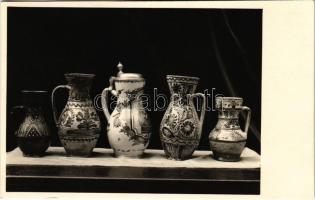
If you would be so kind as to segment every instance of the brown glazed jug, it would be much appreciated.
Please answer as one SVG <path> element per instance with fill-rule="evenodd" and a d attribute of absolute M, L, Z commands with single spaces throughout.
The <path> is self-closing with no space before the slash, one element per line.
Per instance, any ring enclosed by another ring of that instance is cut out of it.
<path fill-rule="evenodd" d="M 214 129 L 210 132 L 209 136 L 210 148 L 212 150 L 214 158 L 221 161 L 229 161 L 231 162 L 240 160 L 240 156 L 245 146 L 247 138 L 247 134 L 250 123 L 251 115 L 251 111 L 249 107 L 243 106 L 243 99 L 239 97 L 216 97 L 215 102 L 216 100 L 215 107 L 218 112 L 218 121 Z M 247 115 L 245 127 L 244 131 L 241 130 L 239 123 L 239 115 L 241 111 L 247 111 Z"/>
<path fill-rule="evenodd" d="M 100 125 L 100 121 L 97 113 L 93 105 L 93 102 L 89 94 L 90 88 L 92 84 L 93 79 L 95 75 L 93 74 L 71 73 L 67 73 L 65 77 L 68 83 L 67 85 L 60 85 L 56 87 L 53 91 L 51 96 L 54 118 L 58 131 L 59 138 L 62 144 L 66 151 L 67 155 L 72 156 L 81 156 L 85 157 L 90 155 L 98 140 L 101 130 Z M 69 90 L 69 95 L 68 100 L 58 119 L 58 117 L 55 104 L 54 95 L 57 90 L 63 88 Z"/>
<path fill-rule="evenodd" d="M 38 157 L 44 155 L 50 143 L 50 130 L 44 115 L 43 105 L 45 100 L 48 95 L 48 91 L 36 91 L 25 90 L 21 91 L 23 103 L 23 105 L 13 107 L 11 114 L 12 114 L 18 109 L 22 111 L 24 116 L 22 121 L 19 126 L 15 134 L 17 138 L 17 143 L 22 152 L 24 156 Z"/>
<path fill-rule="evenodd" d="M 177 160 L 182 160 L 187 159 L 191 157 L 195 149 L 198 147 L 201 136 L 203 122 L 205 114 L 205 95 L 201 93 L 195 93 L 199 78 L 195 77 L 172 75 L 167 75 L 167 80 L 171 94 L 171 101 L 167 109 L 161 122 L 160 129 L 160 138 L 167 158 Z M 192 99 L 199 96 L 202 97 L 202 102 L 200 118 L 199 118 Z"/>

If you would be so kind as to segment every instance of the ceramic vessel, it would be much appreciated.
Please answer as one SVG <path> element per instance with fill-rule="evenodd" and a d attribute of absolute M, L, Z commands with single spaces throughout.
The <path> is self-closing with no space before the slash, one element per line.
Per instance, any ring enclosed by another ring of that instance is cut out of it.
<path fill-rule="evenodd" d="M 93 102 L 89 95 L 89 91 L 92 84 L 92 81 L 95 75 L 91 74 L 71 73 L 64 75 L 68 83 L 67 85 L 60 85 L 54 88 L 51 96 L 52 100 L 52 105 L 54 114 L 54 118 L 58 131 L 59 138 L 62 144 L 66 151 L 67 155 L 72 156 L 89 156 L 93 150 L 96 144 L 100 134 L 101 129 L 100 125 L 100 121 L 97 113 L 93 105 Z M 63 88 L 69 90 L 69 95 L 68 100 L 58 119 L 57 111 L 55 105 L 54 95 L 57 90 Z"/>
<path fill-rule="evenodd" d="M 250 123 L 251 115 L 251 111 L 249 107 L 243 106 L 243 99 L 238 97 L 216 97 L 215 101 L 216 101 L 215 107 L 218 112 L 218 121 L 214 129 L 210 132 L 209 137 L 210 147 L 213 153 L 214 158 L 221 161 L 240 161 L 240 156 L 245 146 L 247 138 L 247 134 Z M 247 115 L 245 127 L 244 131 L 241 130 L 239 123 L 239 113 L 242 111 L 247 111 Z"/>
<path fill-rule="evenodd" d="M 107 128 L 107 132 L 109 143 L 114 152 L 115 156 L 139 157 L 143 154 L 149 143 L 149 139 L 151 134 L 151 125 L 147 114 L 142 104 L 141 97 L 145 84 L 145 80 L 141 74 L 129 73 L 123 73 L 122 70 L 123 67 L 119 62 L 118 67 L 119 71 L 116 77 L 110 77 L 110 86 L 104 89 L 102 93 L 102 107 L 106 118 L 108 122 Z M 109 106 L 108 97 L 109 92 L 117 98 L 116 106 L 111 114 L 110 113 L 108 107 Z"/>
<path fill-rule="evenodd" d="M 182 160 L 190 158 L 196 148 L 198 147 L 201 136 L 202 127 L 205 113 L 205 95 L 201 93 L 194 93 L 196 89 L 198 82 L 199 78 L 195 77 L 182 76 L 172 75 L 168 75 L 166 77 L 171 93 L 171 101 L 167 109 L 161 122 L 160 129 L 160 138 L 166 155 L 168 159 Z M 201 97 L 202 101 L 201 111 L 200 118 L 199 118 L 192 99 L 196 97 Z"/>
<path fill-rule="evenodd" d="M 49 146 L 50 142 L 50 131 L 48 127 L 47 121 L 44 115 L 43 107 L 45 99 L 48 95 L 47 91 L 29 91 L 25 90 L 21 91 L 23 102 L 22 106 L 14 106 L 12 112 L 17 109 L 23 110 L 24 115 L 23 119 L 19 127 L 15 133 L 17 139 L 17 143 L 22 152 L 24 156 L 31 156 L 35 157 L 44 156 L 45 152 Z"/>

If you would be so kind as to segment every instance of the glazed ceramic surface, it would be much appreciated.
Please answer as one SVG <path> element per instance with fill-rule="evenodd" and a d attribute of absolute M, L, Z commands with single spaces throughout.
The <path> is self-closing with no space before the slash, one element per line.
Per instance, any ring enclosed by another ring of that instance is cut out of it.
<path fill-rule="evenodd" d="M 104 89 L 102 95 L 102 106 L 108 123 L 107 128 L 107 132 L 109 143 L 116 156 L 138 157 L 142 155 L 149 144 L 149 140 L 151 133 L 151 126 L 149 118 L 142 104 L 141 97 L 145 84 L 145 79 L 140 74 L 126 73 L 122 73 L 122 65 L 118 65 L 120 71 L 117 77 L 112 77 L 110 81 L 110 86 Z M 117 97 L 117 103 L 115 108 L 111 114 L 109 112 L 108 93 L 110 92 Z"/>
<path fill-rule="evenodd" d="M 101 129 L 100 126 L 100 121 L 96 111 L 93 105 L 93 102 L 89 94 L 90 89 L 94 75 L 90 74 L 71 73 L 69 74 L 65 74 L 65 77 L 68 82 L 68 85 L 62 85 L 58 86 L 53 90 L 52 95 L 52 101 L 54 116 L 55 121 L 58 128 L 58 132 L 59 138 L 66 151 L 68 156 L 89 156 L 93 150 L 96 144 L 100 134 Z M 69 90 L 69 95 L 68 100 L 58 119 L 54 101 L 54 93 L 60 88 L 64 88 Z"/>
<path fill-rule="evenodd" d="M 233 97 L 216 97 L 216 109 L 218 112 L 218 121 L 214 129 L 210 133 L 209 137 L 210 147 L 213 152 L 213 155 L 215 159 L 223 161 L 236 161 L 240 160 L 240 156 L 245 146 L 247 138 L 247 134 L 250 122 L 251 115 L 251 111 L 247 106 L 242 106 L 243 102 L 243 98 Z M 239 113 L 243 110 L 247 111 L 247 118 L 246 120 L 245 131 L 242 131 L 239 124 Z"/>
<path fill-rule="evenodd" d="M 21 91 L 23 98 L 24 103 L 23 106 L 17 106 L 13 108 L 18 108 L 24 110 L 24 118 L 18 129 L 15 133 L 19 147 L 25 156 L 43 156 L 45 152 L 49 146 L 50 142 L 50 131 L 43 113 L 43 101 L 45 96 L 47 96 L 47 91 Z"/>
<path fill-rule="evenodd" d="M 168 75 L 167 80 L 171 94 L 171 101 L 167 109 L 161 122 L 160 129 L 160 138 L 166 155 L 168 159 L 183 160 L 189 158 L 193 154 L 194 150 L 198 147 L 201 136 L 202 126 L 204 118 L 205 112 L 205 95 L 201 93 L 194 93 L 198 83 L 199 78 L 193 77 L 182 76 Z M 202 98 L 202 101 L 201 113 L 200 120 L 197 113 L 193 102 L 193 98 L 199 96 Z"/>

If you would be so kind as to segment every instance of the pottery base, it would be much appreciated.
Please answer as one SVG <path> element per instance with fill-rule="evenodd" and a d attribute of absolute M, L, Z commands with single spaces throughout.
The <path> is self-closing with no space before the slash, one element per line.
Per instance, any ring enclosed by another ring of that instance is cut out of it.
<path fill-rule="evenodd" d="M 45 152 L 41 153 L 34 153 L 36 154 L 29 153 L 31 154 L 23 153 L 24 158 L 25 157 L 32 157 L 37 158 L 38 157 L 39 158 L 45 156 Z"/>
<path fill-rule="evenodd" d="M 246 141 L 226 141 L 210 140 L 210 148 L 213 153 L 213 156 L 216 160 L 228 162 L 235 162 L 240 160 L 240 156 L 245 147 Z"/>
<path fill-rule="evenodd" d="M 141 158 L 143 156 L 144 152 L 144 150 L 133 150 L 125 151 L 114 149 L 114 155 L 115 157 L 124 158 L 122 157 L 131 158 Z"/>
<path fill-rule="evenodd" d="M 17 142 L 19 147 L 23 153 L 24 156 L 29 157 L 40 157 L 44 156 L 46 151 L 49 146 L 50 142 L 50 137 L 17 137 Z"/>
<path fill-rule="evenodd" d="M 94 148 L 95 147 L 99 136 L 95 136 L 93 137 L 86 139 L 88 138 L 81 139 L 83 138 L 60 138 L 60 140 L 62 144 L 65 149 L 67 156 L 82 157 L 89 157 L 91 154 Z"/>
<path fill-rule="evenodd" d="M 192 155 L 196 147 L 195 145 L 183 145 L 167 143 L 162 142 L 163 148 L 167 158 L 173 160 L 177 160 L 179 161 L 189 159 Z"/>
<path fill-rule="evenodd" d="M 241 160 L 240 155 L 241 154 L 227 154 L 215 152 L 213 152 L 213 158 L 220 161 L 229 162 L 236 162 Z"/>

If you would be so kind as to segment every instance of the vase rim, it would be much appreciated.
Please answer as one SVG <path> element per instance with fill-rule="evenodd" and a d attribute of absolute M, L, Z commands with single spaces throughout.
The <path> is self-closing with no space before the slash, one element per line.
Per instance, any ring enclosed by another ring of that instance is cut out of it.
<path fill-rule="evenodd" d="M 216 97 L 216 99 L 230 100 L 243 100 L 243 98 L 239 97 Z"/>
<path fill-rule="evenodd" d="M 48 91 L 42 90 L 21 90 L 21 93 L 31 93 L 44 94 L 48 93 Z"/>
<path fill-rule="evenodd" d="M 91 78 L 95 77 L 95 74 L 80 73 L 65 73 L 64 75 L 67 77 L 82 77 Z"/>
<path fill-rule="evenodd" d="M 195 80 L 197 81 L 201 78 L 197 77 L 190 76 L 176 75 L 166 75 L 166 78 L 182 78 L 186 79 Z"/>

